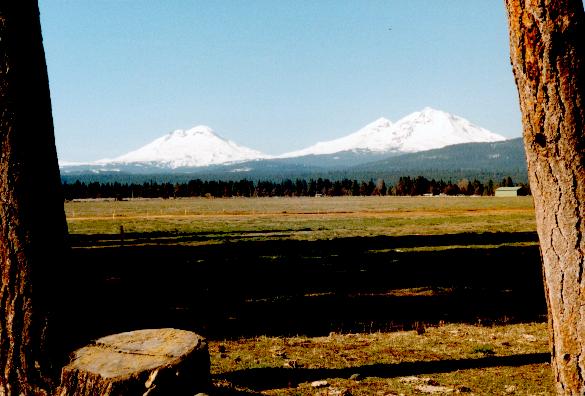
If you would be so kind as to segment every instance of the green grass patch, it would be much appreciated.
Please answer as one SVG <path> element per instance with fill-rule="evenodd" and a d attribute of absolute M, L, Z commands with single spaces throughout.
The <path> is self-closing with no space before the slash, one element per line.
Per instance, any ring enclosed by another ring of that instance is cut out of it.
<path fill-rule="evenodd" d="M 470 232 L 535 232 L 534 210 L 531 197 L 504 198 L 484 197 L 348 197 L 304 198 L 243 198 L 209 199 L 201 198 L 165 200 L 161 199 L 122 201 L 123 202 L 93 200 L 68 202 L 65 206 L 70 234 L 119 234 L 121 225 L 126 233 L 148 233 L 161 232 L 208 235 L 211 240 L 214 234 L 220 233 L 222 238 L 284 239 L 312 240 L 351 237 L 418 235 L 435 235 Z"/>

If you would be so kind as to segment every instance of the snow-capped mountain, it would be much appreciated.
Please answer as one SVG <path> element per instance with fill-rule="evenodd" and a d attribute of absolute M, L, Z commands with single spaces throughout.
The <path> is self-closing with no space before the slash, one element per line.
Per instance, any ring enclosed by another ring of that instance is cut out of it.
<path fill-rule="evenodd" d="M 393 127 L 395 136 L 399 137 L 400 143 L 397 150 L 401 152 L 414 152 L 439 148 L 456 144 L 467 143 L 494 142 L 506 140 L 503 136 L 494 133 L 484 128 L 474 125 L 469 121 L 461 117 L 441 111 L 426 107 L 422 111 L 413 113 L 399 120 Z"/>
<path fill-rule="evenodd" d="M 241 162 L 269 158 L 269 156 L 247 147 L 241 146 L 232 141 L 223 138 L 216 134 L 211 128 L 202 125 L 186 130 L 176 130 L 151 142 L 136 150 L 112 159 L 96 160 L 95 165 L 130 164 L 155 164 L 160 167 L 165 167 L 173 169 L 183 167 L 196 167 Z"/>
<path fill-rule="evenodd" d="M 64 173 L 81 172 L 119 172 L 144 173 L 174 171 L 192 171 L 196 168 L 207 169 L 211 166 L 227 166 L 234 164 L 254 162 L 254 165 L 236 168 L 238 172 L 250 168 L 281 166 L 285 163 L 298 165 L 305 169 L 350 167 L 357 164 L 380 160 L 385 157 L 440 148 L 456 144 L 504 141 L 504 137 L 491 132 L 457 116 L 427 107 L 421 111 L 412 113 L 394 123 L 385 118 L 380 118 L 351 134 L 337 139 L 317 143 L 304 149 L 275 156 L 271 156 L 220 137 L 208 126 L 199 126 L 186 130 L 177 130 L 159 138 L 136 150 L 112 159 L 104 159 L 90 163 L 68 163 L 61 160 L 61 168 Z"/>
<path fill-rule="evenodd" d="M 344 137 L 329 141 L 317 143 L 304 149 L 283 154 L 279 158 L 290 158 L 311 155 L 323 155 L 349 151 L 357 152 L 386 153 L 407 153 L 439 148 L 456 144 L 478 142 L 492 142 L 505 140 L 505 138 L 473 124 L 466 119 L 441 111 L 426 107 L 421 111 L 412 113 L 394 123 L 384 118 L 380 118 L 357 131 Z"/>
<path fill-rule="evenodd" d="M 289 158 L 310 155 L 314 155 L 331 154 L 339 152 L 360 150 L 379 151 L 386 151 L 382 148 L 387 146 L 387 139 L 391 132 L 392 124 L 390 120 L 382 117 L 367 125 L 361 129 L 347 136 L 329 141 L 319 142 L 311 146 L 304 149 L 283 154 L 278 157 L 283 158 Z"/>

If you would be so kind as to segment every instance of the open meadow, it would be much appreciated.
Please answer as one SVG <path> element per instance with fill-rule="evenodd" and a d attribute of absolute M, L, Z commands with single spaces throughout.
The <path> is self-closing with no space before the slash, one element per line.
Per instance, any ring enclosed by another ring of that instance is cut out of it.
<path fill-rule="evenodd" d="M 386 196 L 382 197 L 256 198 L 236 198 L 214 199 L 200 198 L 178 199 L 142 199 L 122 201 L 106 200 L 82 200 L 69 202 L 65 205 L 70 234 L 118 234 L 122 225 L 126 233 L 162 233 L 171 235 L 196 234 L 210 240 L 232 238 L 239 239 L 259 238 L 313 240 L 350 237 L 457 234 L 461 233 L 510 232 L 535 232 L 534 210 L 531 197 L 500 198 L 488 197 L 397 197 Z"/>
<path fill-rule="evenodd" d="M 505 198 L 483 197 L 325 197 L 321 198 L 275 198 L 92 200 L 67 202 L 65 206 L 72 248 L 71 262 L 63 271 L 63 280 L 77 286 L 67 292 L 78 297 L 68 301 L 67 312 L 75 312 L 76 337 L 65 341 L 73 347 L 98 336 L 137 328 L 176 327 L 194 330 L 209 338 L 215 387 L 219 394 L 345 395 L 451 393 L 536 395 L 552 393 L 545 320 L 545 309 L 532 197 Z M 327 380 L 323 387 L 310 386 L 316 380 Z"/>

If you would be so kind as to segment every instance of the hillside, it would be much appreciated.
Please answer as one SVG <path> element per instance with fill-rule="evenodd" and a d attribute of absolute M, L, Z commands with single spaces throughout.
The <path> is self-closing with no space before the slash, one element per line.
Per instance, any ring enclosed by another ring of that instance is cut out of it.
<path fill-rule="evenodd" d="M 400 176 L 424 176 L 428 178 L 457 180 L 461 178 L 477 179 L 485 182 L 490 179 L 497 181 L 507 176 L 511 176 L 515 182 L 527 182 L 526 167 L 522 140 L 518 138 L 500 142 L 488 143 L 469 143 L 416 153 L 397 155 L 376 155 L 376 161 L 364 162 L 365 157 L 358 153 L 347 152 L 334 155 L 310 156 L 295 158 L 258 160 L 235 164 L 192 168 L 177 168 L 171 171 L 154 167 L 147 170 L 143 167 L 126 166 L 114 171 L 103 171 L 89 170 L 83 167 L 62 170 L 62 179 L 67 182 L 82 181 L 96 181 L 141 182 L 153 180 L 159 182 L 185 182 L 195 178 L 206 180 L 275 180 L 300 178 L 305 179 L 320 177 L 334 179 L 346 178 L 364 180 L 383 178 L 389 183 L 394 184 Z"/>

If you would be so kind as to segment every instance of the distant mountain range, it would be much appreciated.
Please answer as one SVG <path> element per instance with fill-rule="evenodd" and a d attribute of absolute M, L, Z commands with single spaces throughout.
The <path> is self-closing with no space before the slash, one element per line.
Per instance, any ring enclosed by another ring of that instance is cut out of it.
<path fill-rule="evenodd" d="M 395 184 L 400 176 L 415 176 L 456 181 L 462 178 L 476 178 L 484 182 L 490 179 L 497 181 L 510 175 L 515 182 L 527 182 L 526 164 L 522 138 L 503 141 L 491 143 L 467 143 L 421 152 L 387 156 L 367 156 L 375 161 L 363 162 L 364 156 L 351 152 L 337 153 L 334 160 L 331 155 L 307 156 L 297 158 L 256 160 L 237 164 L 211 165 L 207 167 L 167 169 L 153 167 L 145 173 L 145 168 L 128 166 L 112 171 L 70 167 L 61 170 L 62 179 L 67 182 L 82 181 L 97 181 L 142 182 L 151 180 L 161 182 L 182 182 L 197 178 L 208 180 L 274 180 L 302 178 L 306 179 L 322 177 L 336 180 L 344 178 L 363 180 L 383 178 L 388 183 Z"/>
<path fill-rule="evenodd" d="M 330 177 L 345 177 L 350 174 L 365 177 L 377 177 L 384 174 L 389 178 L 399 173 L 406 174 L 423 171 L 493 173 L 503 171 L 512 171 L 516 174 L 525 173 L 525 164 L 522 142 L 518 139 L 508 140 L 455 115 L 426 107 L 422 111 L 413 113 L 393 123 L 385 118 L 381 118 L 346 136 L 329 141 L 317 143 L 304 149 L 275 156 L 268 155 L 223 138 L 207 126 L 198 126 L 188 130 L 178 130 L 161 137 L 138 149 L 112 159 L 105 159 L 89 163 L 61 163 L 62 176 L 100 175 L 112 178 L 116 175 L 190 175 L 194 177 L 222 179 L 304 177 L 319 175 Z"/>

